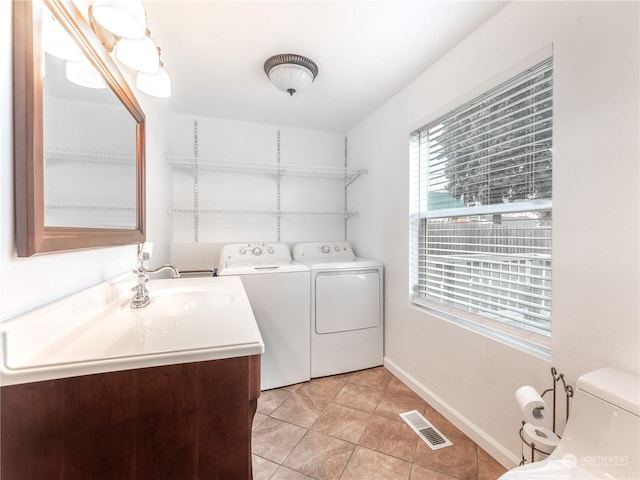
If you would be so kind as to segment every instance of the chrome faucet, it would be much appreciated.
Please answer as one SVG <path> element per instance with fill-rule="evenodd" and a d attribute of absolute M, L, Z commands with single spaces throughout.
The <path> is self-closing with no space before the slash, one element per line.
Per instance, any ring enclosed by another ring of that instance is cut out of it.
<path fill-rule="evenodd" d="M 131 289 L 134 293 L 131 303 L 131 308 L 137 309 L 146 307 L 150 302 L 149 293 L 145 285 L 149 280 L 148 275 L 158 273 L 167 269 L 172 271 L 172 278 L 179 278 L 180 274 L 176 267 L 168 264 L 153 270 L 148 270 L 144 262 L 151 258 L 152 244 L 148 242 L 138 245 L 138 268 L 132 272 L 137 275 L 138 283 Z"/>
<path fill-rule="evenodd" d="M 147 274 L 155 274 L 167 269 L 171 270 L 172 274 L 171 278 L 175 279 L 176 278 L 180 278 L 180 274 L 176 267 L 172 265 L 168 264 L 165 264 L 165 265 L 156 269 L 152 270 L 147 270 Z"/>

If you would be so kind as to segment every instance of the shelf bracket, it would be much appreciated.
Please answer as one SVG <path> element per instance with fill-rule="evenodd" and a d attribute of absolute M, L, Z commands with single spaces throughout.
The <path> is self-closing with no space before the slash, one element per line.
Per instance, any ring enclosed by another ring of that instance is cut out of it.
<path fill-rule="evenodd" d="M 367 173 L 367 169 L 361 169 L 359 170 L 358 170 L 354 173 L 346 175 L 345 180 L 345 185 L 348 187 L 350 185 L 361 176 Z"/>

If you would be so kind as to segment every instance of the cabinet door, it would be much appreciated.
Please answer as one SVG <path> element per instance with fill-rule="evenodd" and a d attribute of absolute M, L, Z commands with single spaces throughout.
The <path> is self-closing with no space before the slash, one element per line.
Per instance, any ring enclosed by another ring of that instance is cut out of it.
<path fill-rule="evenodd" d="M 251 425 L 259 393 L 259 356 L 190 363 L 93 375 L 2 387 L 0 397 L 1 420 L 0 427 L 0 477 L 4 479 L 133 480 L 251 478 Z"/>

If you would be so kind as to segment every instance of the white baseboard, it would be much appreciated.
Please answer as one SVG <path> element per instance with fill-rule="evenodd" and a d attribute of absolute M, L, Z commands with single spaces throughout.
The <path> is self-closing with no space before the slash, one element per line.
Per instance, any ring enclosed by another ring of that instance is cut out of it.
<path fill-rule="evenodd" d="M 385 356 L 384 361 L 384 366 L 407 385 L 418 395 L 465 434 L 479 446 L 506 468 L 511 469 L 517 466 L 521 459 L 514 455 L 481 429 L 442 399 L 402 369 L 391 360 Z"/>

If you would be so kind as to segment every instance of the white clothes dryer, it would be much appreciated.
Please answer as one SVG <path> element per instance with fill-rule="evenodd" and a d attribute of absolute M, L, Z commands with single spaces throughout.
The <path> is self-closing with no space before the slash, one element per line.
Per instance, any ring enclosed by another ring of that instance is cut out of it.
<path fill-rule="evenodd" d="M 217 276 L 235 275 L 240 277 L 244 286 L 264 342 L 265 351 L 261 359 L 261 390 L 267 390 L 310 380 L 310 294 L 309 290 L 310 274 L 309 268 L 303 264 L 292 261 L 290 250 L 286 244 L 278 243 L 246 243 L 224 245 L 221 250 Z"/>
<path fill-rule="evenodd" d="M 338 374 L 383 365 L 383 265 L 378 261 L 355 256 L 349 242 L 340 242 L 305 242 L 295 245 L 293 249 L 293 259 L 303 263 L 310 267 L 311 296 L 311 378 Z"/>

